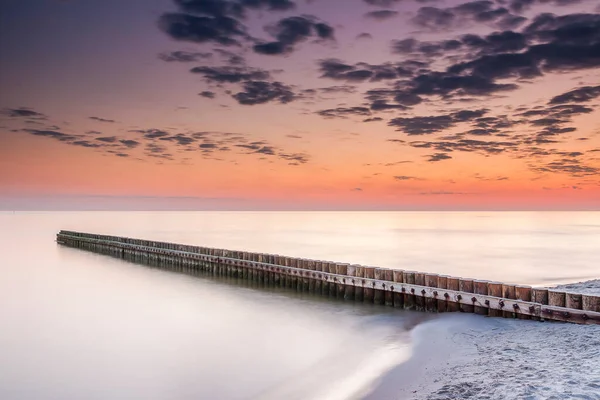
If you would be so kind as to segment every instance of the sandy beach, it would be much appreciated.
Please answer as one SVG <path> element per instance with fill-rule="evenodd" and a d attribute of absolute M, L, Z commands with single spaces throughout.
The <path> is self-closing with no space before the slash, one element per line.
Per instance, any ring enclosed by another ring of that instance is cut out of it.
<path fill-rule="evenodd" d="M 600 326 L 595 326 L 482 317 L 470 314 L 444 314 L 435 319 L 420 324 L 411 331 L 413 342 L 413 355 L 407 362 L 398 366 L 380 380 L 378 386 L 365 398 L 370 400 L 391 399 L 440 400 L 463 399 L 600 399 Z M 589 281 L 557 286 L 562 289 L 600 295 L 600 280 Z"/>

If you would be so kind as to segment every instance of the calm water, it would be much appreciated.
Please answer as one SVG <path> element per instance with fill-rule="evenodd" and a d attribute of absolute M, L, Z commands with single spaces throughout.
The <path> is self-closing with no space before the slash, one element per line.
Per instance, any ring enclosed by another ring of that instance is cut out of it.
<path fill-rule="evenodd" d="M 71 213 L 0 213 L 0 322 L 0 399 L 335 399 L 360 398 L 379 376 L 411 355 L 411 342 L 406 330 L 422 314 L 328 300 L 288 292 L 236 286 L 224 281 L 171 273 L 56 245 L 55 234 L 60 228 L 227 248 L 426 271 L 536 285 L 600 278 L 600 213 L 336 213 L 164 212 L 150 213 L 75 212 Z"/>

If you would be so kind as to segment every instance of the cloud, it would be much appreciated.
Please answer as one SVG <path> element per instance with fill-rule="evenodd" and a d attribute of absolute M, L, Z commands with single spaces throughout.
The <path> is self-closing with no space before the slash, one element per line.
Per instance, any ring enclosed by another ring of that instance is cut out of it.
<path fill-rule="evenodd" d="M 395 180 L 402 181 L 411 180 L 415 180 L 418 178 L 410 176 L 398 175 L 400 176 L 395 176 L 393 177 Z"/>
<path fill-rule="evenodd" d="M 453 127 L 462 122 L 468 122 L 484 115 L 488 111 L 484 109 L 471 111 L 466 110 L 444 115 L 408 117 L 403 117 L 393 118 L 387 125 L 396 127 L 401 131 L 409 135 L 419 135 L 430 134 L 443 131 Z"/>
<path fill-rule="evenodd" d="M 252 105 L 261 104 L 274 101 L 284 104 L 294 101 L 297 97 L 292 91 L 290 87 L 280 82 L 254 81 L 248 81 L 243 84 L 243 91 L 237 93 L 231 96 L 240 104 L 245 105 Z"/>
<path fill-rule="evenodd" d="M 89 117 L 89 119 L 94 120 L 99 122 L 110 123 L 114 123 L 117 121 L 109 119 L 108 119 L 92 116 L 93 117 Z"/>
<path fill-rule="evenodd" d="M 17 118 L 28 118 L 36 120 L 43 120 L 47 118 L 46 115 L 28 108 L 24 107 L 18 108 L 12 108 L 4 109 L 2 113 L 8 117 Z"/>
<path fill-rule="evenodd" d="M 430 155 L 427 161 L 430 162 L 436 162 L 444 160 L 451 159 L 452 157 L 444 153 L 436 153 L 431 155 Z"/>
<path fill-rule="evenodd" d="M 197 74 L 201 74 L 207 82 L 222 83 L 238 83 L 251 80 L 265 80 L 270 78 L 270 73 L 265 70 L 247 67 L 229 66 L 213 67 L 201 66 L 190 69 L 190 72 Z"/>
<path fill-rule="evenodd" d="M 34 130 L 26 129 L 22 131 L 24 131 L 33 135 L 37 136 L 48 137 L 63 142 L 67 142 L 76 140 L 80 136 L 67 134 L 59 131 L 47 130 Z"/>
<path fill-rule="evenodd" d="M 357 40 L 361 40 L 366 39 L 368 40 L 373 39 L 373 36 L 369 33 L 364 32 L 359 34 L 356 37 Z"/>
<path fill-rule="evenodd" d="M 587 86 L 583 87 L 577 88 L 570 91 L 554 97 L 550 100 L 549 104 L 579 103 L 587 102 L 600 97 L 600 86 Z"/>
<path fill-rule="evenodd" d="M 275 39 L 275 41 L 263 42 L 254 45 L 253 50 L 257 53 L 267 55 L 278 55 L 291 53 L 294 49 L 295 45 L 306 40 L 311 37 L 316 37 L 321 40 L 334 40 L 334 28 L 323 22 L 319 22 L 315 17 L 307 16 L 295 16 L 285 18 L 280 20 L 275 24 L 265 28 Z"/>
<path fill-rule="evenodd" d="M 370 109 L 365 107 L 337 107 L 339 108 L 321 110 L 316 112 L 319 115 L 326 118 L 346 118 L 349 116 L 369 116 L 371 113 Z"/>
<path fill-rule="evenodd" d="M 198 52 L 176 51 L 171 52 L 158 54 L 158 58 L 167 62 L 195 62 L 204 59 L 210 58 L 214 55 L 209 52 Z"/>
<path fill-rule="evenodd" d="M 135 148 L 139 146 L 140 144 L 141 143 L 135 140 L 123 139 L 122 139 L 118 141 L 120 142 L 120 143 L 129 148 Z"/>
<path fill-rule="evenodd" d="M 201 96 L 209 99 L 213 99 L 217 96 L 216 95 L 214 92 L 210 91 L 203 91 L 198 94 Z"/>
<path fill-rule="evenodd" d="M 318 61 L 319 70 L 321 74 L 320 78 L 326 78 L 351 82 L 360 82 L 369 81 L 373 82 L 396 79 L 407 74 L 411 74 L 416 70 L 424 65 L 423 63 L 415 62 L 390 63 L 378 64 L 358 63 L 353 65 L 345 63 L 337 59 L 324 59 Z"/>
<path fill-rule="evenodd" d="M 374 19 L 380 21 L 388 19 L 395 17 L 399 14 L 397 11 L 389 10 L 378 10 L 376 11 L 372 11 L 365 14 L 366 19 L 367 18 Z"/>
<path fill-rule="evenodd" d="M 368 118 L 363 120 L 362 122 L 376 122 L 381 121 L 384 119 L 380 117 L 371 117 L 373 118 Z"/>
<path fill-rule="evenodd" d="M 482 23 L 500 29 L 513 29 L 523 24 L 528 18 L 511 14 L 509 10 L 503 7 L 496 8 L 494 1 L 482 0 L 476 0 L 448 8 L 426 7 L 422 7 L 417 11 L 417 15 L 412 19 L 412 23 L 427 30 L 434 31 L 446 30 L 460 27 L 470 23 Z"/>
<path fill-rule="evenodd" d="M 112 136 L 108 137 L 101 137 L 95 138 L 95 140 L 100 141 L 106 143 L 113 143 L 117 142 L 117 137 L 115 136 Z"/>
<path fill-rule="evenodd" d="M 383 7 L 390 7 L 403 0 L 362 0 L 366 3 L 372 6 Z"/>

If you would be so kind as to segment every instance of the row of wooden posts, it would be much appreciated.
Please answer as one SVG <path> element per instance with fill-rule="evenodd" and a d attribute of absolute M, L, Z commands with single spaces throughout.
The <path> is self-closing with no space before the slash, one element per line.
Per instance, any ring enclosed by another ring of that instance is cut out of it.
<path fill-rule="evenodd" d="M 69 231 L 59 231 L 56 241 L 65 245 L 176 270 L 189 271 L 207 271 L 215 275 L 229 276 L 316 293 L 325 294 L 350 300 L 381 304 L 410 309 L 443 312 L 461 311 L 496 317 L 561 321 L 590 324 L 600 324 L 600 297 L 549 289 L 454 277 L 430 273 L 373 267 L 268 254 L 229 250 Z"/>

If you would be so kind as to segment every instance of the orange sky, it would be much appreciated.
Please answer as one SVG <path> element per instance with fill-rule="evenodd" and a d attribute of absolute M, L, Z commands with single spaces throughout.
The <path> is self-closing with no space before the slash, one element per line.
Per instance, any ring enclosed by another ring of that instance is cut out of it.
<path fill-rule="evenodd" d="M 156 21 L 169 12 L 216 19 L 215 11 L 180 9 L 171 0 L 107 4 L 52 3 L 39 1 L 29 8 L 18 4 L 1 4 L 0 45 L 6 55 L 0 61 L 0 120 L 0 209 L 41 208 L 330 209 L 600 209 L 600 59 L 592 54 L 600 47 L 600 15 L 593 2 L 582 1 L 570 6 L 539 4 L 522 9 L 513 4 L 500 13 L 503 19 L 482 22 L 481 13 L 502 8 L 492 2 L 437 4 L 435 15 L 417 2 L 384 2 L 386 7 L 372 6 L 370 1 L 354 0 L 342 16 L 338 11 L 339 2 L 328 0 L 306 4 L 283 1 L 285 9 L 247 9 L 244 17 L 227 13 L 245 26 L 252 39 L 228 32 L 236 46 L 215 38 L 177 38 Z M 536 73 L 484 62 L 506 55 L 516 55 L 535 65 Z M 582 58 L 545 55 L 543 46 L 590 46 Z M 391 71 L 418 61 L 421 70 L 386 78 L 374 78 L 381 70 Z M 264 54 L 255 46 L 269 39 L 283 48 L 282 54 Z M 584 24 L 592 32 L 584 37 L 553 36 Z M 312 14 L 301 26 L 281 23 L 284 18 Z M 465 79 L 465 85 L 450 89 L 441 79 Z M 419 96 L 418 102 L 402 102 L 405 96 Z M 226 71 L 237 76 L 235 83 L 222 75 Z M 333 29 L 321 34 L 320 23 Z M 194 66 L 205 72 L 189 73 Z M 467 79 L 479 79 L 473 87 Z"/>

